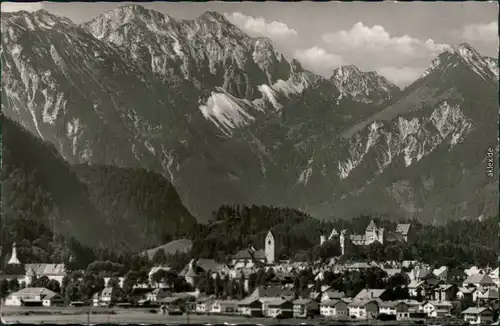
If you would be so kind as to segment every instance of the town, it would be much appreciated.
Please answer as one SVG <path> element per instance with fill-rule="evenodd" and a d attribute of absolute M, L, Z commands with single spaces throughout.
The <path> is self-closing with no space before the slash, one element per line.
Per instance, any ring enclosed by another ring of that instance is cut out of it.
<path fill-rule="evenodd" d="M 162 262 L 160 251 L 144 258 L 147 262 L 140 271 L 96 277 L 96 270 L 113 270 L 115 263 L 90 264 L 86 271 L 68 270 L 64 264 L 23 264 L 18 257 L 15 243 L 1 279 L 2 307 L 79 307 L 83 306 L 127 308 L 132 307 L 154 308 L 158 316 L 186 314 L 283 318 L 301 318 L 346 321 L 373 320 L 413 321 L 422 323 L 439 320 L 449 324 L 453 321 L 471 324 L 493 324 L 498 318 L 498 304 L 499 270 L 490 266 L 471 266 L 464 268 L 443 266 L 434 268 L 428 264 L 414 260 L 388 261 L 351 261 L 346 259 L 347 241 L 355 247 L 390 241 L 407 242 L 411 234 L 412 224 L 398 224 L 395 230 L 383 230 L 372 219 L 362 234 L 347 234 L 346 230 L 334 229 L 317 239 L 320 246 L 337 242 L 341 249 L 340 255 L 324 260 L 309 262 L 278 260 L 276 256 L 276 239 L 272 231 L 268 232 L 260 249 L 251 246 L 232 255 L 230 262 L 224 263 L 201 257 L 193 258 L 182 268 L 176 270 Z"/>

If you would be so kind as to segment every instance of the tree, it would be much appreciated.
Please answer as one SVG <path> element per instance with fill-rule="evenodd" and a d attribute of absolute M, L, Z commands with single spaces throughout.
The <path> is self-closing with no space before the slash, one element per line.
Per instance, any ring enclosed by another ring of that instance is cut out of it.
<path fill-rule="evenodd" d="M 242 272 L 240 277 L 239 284 L 239 297 L 242 298 L 245 296 L 245 276 Z"/>
<path fill-rule="evenodd" d="M 157 249 L 152 259 L 152 263 L 155 265 L 159 265 L 163 264 L 167 262 L 167 258 L 163 249 L 159 249 L 158 251 Z"/>
<path fill-rule="evenodd" d="M 61 292 L 61 287 L 58 281 L 54 279 L 50 279 L 47 285 L 47 289 L 48 289 L 54 292 L 59 293 Z"/>
<path fill-rule="evenodd" d="M 67 275 L 65 275 L 62 280 L 61 285 L 61 294 L 64 298 L 65 296 L 65 294 L 66 288 L 70 279 Z"/>
<path fill-rule="evenodd" d="M 117 277 L 113 277 L 108 280 L 107 287 L 118 288 L 120 288 L 120 281 Z"/>
<path fill-rule="evenodd" d="M 423 289 L 419 288 L 416 290 L 417 296 L 416 294 L 416 299 L 418 302 L 422 302 L 423 300 L 422 290 Z"/>
<path fill-rule="evenodd" d="M 68 302 L 69 301 L 77 301 L 81 300 L 81 295 L 79 292 L 79 285 L 80 281 L 76 280 L 70 280 L 67 285 L 65 291 L 65 296 Z"/>
<path fill-rule="evenodd" d="M 11 279 L 9 282 L 9 289 L 11 293 L 19 291 L 20 287 L 19 281 L 16 279 Z"/>
<path fill-rule="evenodd" d="M 0 282 L 0 296 L 1 298 L 5 298 L 9 293 L 9 283 L 6 279 L 2 279 Z"/>
<path fill-rule="evenodd" d="M 125 295 L 129 296 L 132 294 L 134 286 L 137 285 L 138 279 L 138 273 L 136 272 L 130 271 L 125 277 L 123 284 L 123 290 Z"/>
<path fill-rule="evenodd" d="M 214 280 L 214 285 L 215 295 L 216 297 L 220 297 L 223 292 L 223 284 L 221 280 L 220 276 L 217 272 L 217 274 Z"/>

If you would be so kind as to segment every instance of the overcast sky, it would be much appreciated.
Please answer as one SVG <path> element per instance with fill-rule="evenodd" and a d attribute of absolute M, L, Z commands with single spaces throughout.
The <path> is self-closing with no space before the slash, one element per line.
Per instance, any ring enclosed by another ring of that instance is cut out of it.
<path fill-rule="evenodd" d="M 481 54 L 498 57 L 498 2 L 417 2 L 405 3 L 389 2 L 381 3 L 301 2 L 292 3 L 276 2 L 170 2 L 151 2 L 142 4 L 146 7 L 180 19 L 194 19 L 206 10 L 218 11 L 224 15 L 233 23 L 252 36 L 268 36 L 273 40 L 277 48 L 289 58 L 295 57 L 307 68 L 321 75 L 329 76 L 336 67 L 345 64 L 354 64 L 364 71 L 375 70 L 400 86 L 404 86 L 416 79 L 428 66 L 433 58 L 449 46 L 467 42 L 477 49 Z M 38 3 L 1 3 L 2 11 L 14 11 L 21 10 L 34 11 L 42 8 L 54 14 L 65 16 L 77 23 L 85 22 L 95 17 L 100 13 L 129 3 L 108 3 L 104 2 L 90 3 L 75 2 L 69 3 L 42 2 Z"/>

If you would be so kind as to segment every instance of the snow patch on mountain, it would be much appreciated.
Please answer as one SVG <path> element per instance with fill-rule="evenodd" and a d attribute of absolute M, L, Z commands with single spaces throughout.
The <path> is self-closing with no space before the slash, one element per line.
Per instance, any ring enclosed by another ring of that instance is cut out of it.
<path fill-rule="evenodd" d="M 78 138 L 81 134 L 80 121 L 78 118 L 72 118 L 67 124 L 66 126 L 67 136 L 71 141 L 71 147 L 73 155 L 76 155 L 77 146 Z M 85 152 L 84 156 L 88 156 L 88 152 Z"/>
<path fill-rule="evenodd" d="M 308 161 L 307 167 L 301 172 L 298 179 L 298 183 L 305 185 L 307 184 L 313 172 L 313 168 L 312 165 L 314 161 L 314 159 L 312 156 Z"/>
<path fill-rule="evenodd" d="M 149 152 L 154 155 L 155 155 L 155 150 L 153 146 L 149 141 L 145 140 L 144 143 L 144 145 Z"/>
<path fill-rule="evenodd" d="M 222 93 L 212 92 L 205 105 L 201 105 L 199 108 L 205 118 L 213 122 L 226 136 L 231 136 L 233 129 L 247 125 L 250 122 L 256 119 L 251 115 L 242 107 L 243 101 L 227 93 Z"/>
<path fill-rule="evenodd" d="M 271 103 L 276 110 L 280 110 L 282 109 L 282 105 L 278 102 L 277 97 L 278 94 L 272 88 L 267 85 L 260 85 L 258 88 L 259 90 L 264 96 Z"/>
<path fill-rule="evenodd" d="M 42 93 L 45 99 L 44 104 L 42 115 L 42 119 L 44 123 L 47 123 L 53 126 L 57 118 L 62 108 L 63 112 L 66 105 L 66 101 L 64 98 L 64 93 L 50 94 L 47 89 L 42 89 Z"/>

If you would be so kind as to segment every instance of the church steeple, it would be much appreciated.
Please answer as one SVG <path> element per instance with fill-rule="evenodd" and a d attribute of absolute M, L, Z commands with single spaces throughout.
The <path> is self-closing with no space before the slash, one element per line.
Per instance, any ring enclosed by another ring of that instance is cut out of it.
<path fill-rule="evenodd" d="M 17 256 L 16 244 L 14 241 L 12 249 L 12 254 L 8 262 L 9 265 L 19 265 L 21 264 Z"/>

